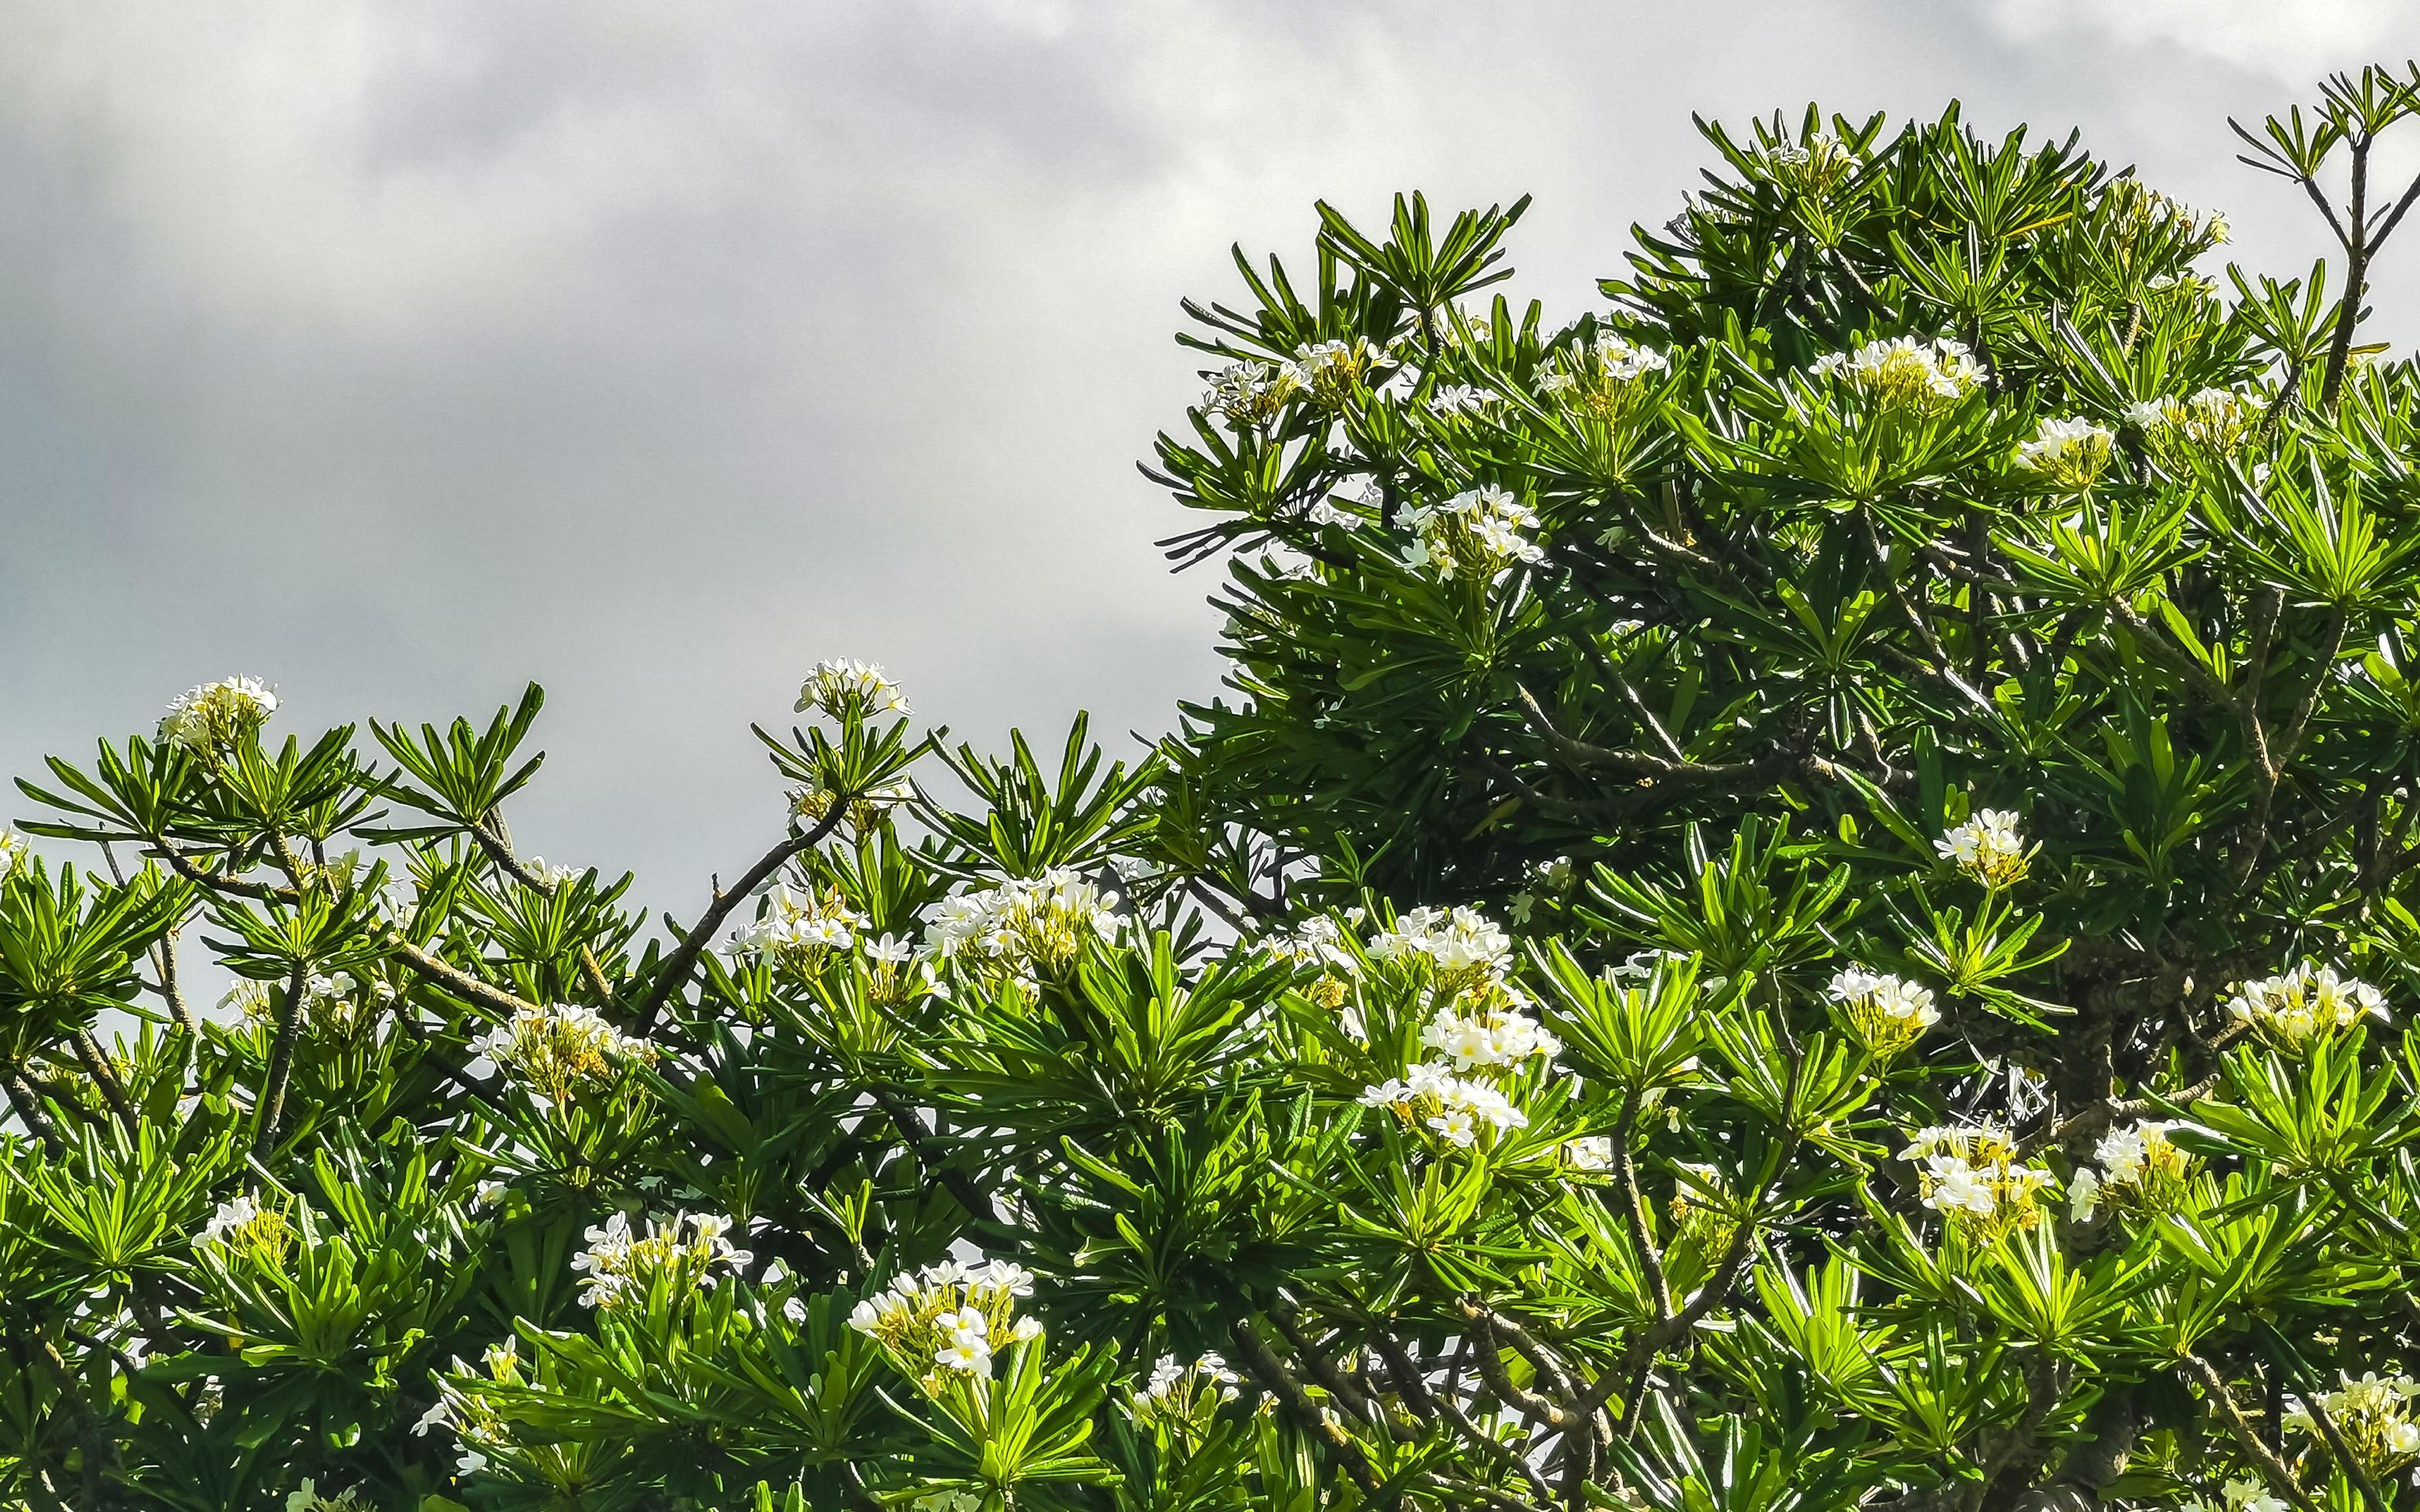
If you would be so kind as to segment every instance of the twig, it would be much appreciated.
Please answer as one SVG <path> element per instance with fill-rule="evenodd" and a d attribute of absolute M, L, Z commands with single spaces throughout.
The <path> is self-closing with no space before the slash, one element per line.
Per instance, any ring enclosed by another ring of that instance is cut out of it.
<path fill-rule="evenodd" d="M 853 795 L 836 795 L 829 812 L 811 829 L 789 838 L 773 847 L 727 892 L 720 889 L 696 925 L 685 935 L 659 971 L 639 1011 L 637 1031 L 645 1034 L 671 995 L 684 988 L 697 960 L 733 909 L 796 856 L 819 843 L 836 828 L 853 800 Z"/>
<path fill-rule="evenodd" d="M 1582 764 L 1611 766 L 1637 773 L 1654 780 L 1683 779 L 1699 784 L 1752 776 L 1760 769 L 1757 761 L 1714 764 L 1670 761 L 1643 753 L 1614 750 L 1567 735 L 1557 729 L 1538 701 L 1526 687 L 1515 685 L 1515 693 L 1530 714 L 1533 724 L 1552 748 Z"/>
<path fill-rule="evenodd" d="M 1626 1095 L 1613 1134 L 1616 1174 L 1623 1195 L 1622 1214 L 1626 1230 L 1648 1279 L 1659 1321 L 1671 1318 L 1674 1309 L 1667 1274 L 1648 1226 L 1645 1205 L 1629 1146 L 1641 1099 L 1641 1092 L 1634 1087 Z"/>
<path fill-rule="evenodd" d="M 989 1196 L 974 1184 L 964 1172 L 952 1167 L 943 1154 L 933 1148 L 933 1135 L 916 1117 L 913 1110 L 901 1103 L 885 1089 L 870 1087 L 865 1094 L 884 1113 L 921 1166 L 968 1211 L 974 1224 L 988 1231 L 1001 1230 L 998 1211 Z"/>
<path fill-rule="evenodd" d="M 157 990 L 178 1026 L 190 1034 L 199 1035 L 199 1024 L 183 995 L 177 962 L 177 950 L 180 931 L 172 926 L 164 933 L 157 949 L 156 963 L 160 979 Z"/>
<path fill-rule="evenodd" d="M 550 897 L 557 890 L 556 885 L 528 869 L 516 856 L 507 841 L 483 825 L 473 824 L 469 832 L 495 864 L 521 885 Z M 603 1000 L 610 1002 L 614 993 L 588 945 L 584 941 L 579 948 L 579 964 L 582 974 L 591 990 Z"/>

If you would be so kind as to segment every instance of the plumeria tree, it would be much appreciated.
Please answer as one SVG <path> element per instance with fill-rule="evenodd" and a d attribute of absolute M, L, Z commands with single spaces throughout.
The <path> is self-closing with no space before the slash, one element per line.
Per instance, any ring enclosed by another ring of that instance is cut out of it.
<path fill-rule="evenodd" d="M 2343 255 L 2285 282 L 2214 263 L 2226 229 L 2064 143 L 1832 116 L 1705 130 L 1719 165 L 1575 321 L 1495 298 L 1521 204 L 1436 223 L 1409 197 L 1381 240 L 1326 209 L 1311 279 L 1237 255 L 1246 299 L 1190 307 L 1209 390 L 1148 468 L 1207 522 L 1171 544 L 1183 563 L 1224 559 L 1233 692 L 1127 763 L 1072 731 L 1057 758 L 951 745 L 875 667 L 827 661 L 806 676 L 790 728 L 755 730 L 788 799 L 770 849 L 690 911 L 649 920 L 624 875 L 521 855 L 504 813 L 536 772 L 537 691 L 489 721 L 298 733 L 276 689 L 235 677 L 178 698 L 157 728 L 31 777 L 0 870 L 0 1497 L 33 1507 L 1035 1509 L 1653 1508 L 1665 1512 L 2138 1506 L 2370 1512 L 2420 1502 L 2420 1044 L 2406 1028 L 2420 991 L 2414 371 L 2362 339 L 2366 277 L 2420 188 L 2371 182 L 2374 143 L 2420 109 L 2420 69 L 2330 80 L 2318 105 L 2242 131 L 2247 158 L 2322 208 Z"/>

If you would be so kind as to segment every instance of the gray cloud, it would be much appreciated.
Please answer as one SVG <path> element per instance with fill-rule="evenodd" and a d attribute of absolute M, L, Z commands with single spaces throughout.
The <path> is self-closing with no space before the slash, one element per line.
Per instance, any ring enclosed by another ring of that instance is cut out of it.
<path fill-rule="evenodd" d="M 2227 207 L 2250 261 L 2305 266 L 2318 246 L 2293 201 L 2231 162 L 2223 119 L 2281 107 L 2314 71 L 2413 47 L 2394 6 L 2145 3 L 2118 14 L 2079 0 L 1996 0 L 1966 6 L 1262 3 L 526 4 L 271 3 L 237 13 L 95 0 L 74 8 L 0 4 L 0 771 L 145 724 L 175 690 L 240 669 L 278 681 L 296 722 L 486 710 L 533 676 L 551 687 L 553 766 L 518 827 L 550 856 L 639 866 L 651 897 L 674 904 L 771 834 L 778 806 L 744 724 L 783 717 L 799 670 L 824 654 L 884 660 L 929 714 L 990 745 L 1012 721 L 1046 731 L 1088 705 L 1108 732 L 1162 729 L 1173 699 L 1216 687 L 1207 577 L 1169 579 L 1151 542 L 1186 523 L 1131 468 L 1198 386 L 1170 337 L 1180 295 L 1227 291 L 1226 244 L 1300 249 L 1318 195 L 1375 217 L 1397 187 L 1451 203 L 1540 196 L 1516 245 L 1521 289 L 1574 313 L 1619 261 L 1630 222 L 1663 220 L 1705 160 L 1689 111 L 1734 118 L 1777 106 L 1931 112 L 1960 95 L 1980 125 L 2068 128 L 2195 204 Z M 2414 279 L 2397 263 L 2380 299 L 2395 332 Z"/>

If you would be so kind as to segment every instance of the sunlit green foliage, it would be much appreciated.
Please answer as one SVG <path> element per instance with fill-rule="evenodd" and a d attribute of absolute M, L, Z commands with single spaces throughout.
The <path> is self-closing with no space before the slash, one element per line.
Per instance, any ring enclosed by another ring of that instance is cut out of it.
<path fill-rule="evenodd" d="M 2217 264 L 2224 229 L 2065 143 L 1807 115 L 1721 130 L 1706 185 L 1574 321 L 1497 297 L 1523 205 L 1440 220 L 1409 196 L 1379 236 L 1326 208 L 1311 273 L 1237 255 L 1243 300 L 1191 307 L 1210 390 L 1148 467 L 1206 522 L 1171 544 L 1186 563 L 1225 557 L 1233 690 L 1135 764 L 1111 761 L 1077 724 L 1060 751 L 951 746 L 875 668 L 830 661 L 806 673 L 793 727 L 755 731 L 788 795 L 778 841 L 688 917 L 645 918 L 625 875 L 521 855 L 504 812 L 538 773 L 539 694 L 489 721 L 288 734 L 311 696 L 233 678 L 179 698 L 158 730 L 48 764 L 0 863 L 0 1503 L 40 1508 L 493 1508 L 1196 1512 L 1653 1507 L 1659 1512 L 2179 1506 L 2388 1512 L 2420 1469 L 2420 784 L 2418 374 L 2359 339 L 2363 278 L 2413 196 L 2369 183 L 2371 141 L 2420 109 L 2420 74 L 2369 72 L 2255 132 L 2248 159 L 2325 203 L 2344 258 L 2287 282 Z"/>

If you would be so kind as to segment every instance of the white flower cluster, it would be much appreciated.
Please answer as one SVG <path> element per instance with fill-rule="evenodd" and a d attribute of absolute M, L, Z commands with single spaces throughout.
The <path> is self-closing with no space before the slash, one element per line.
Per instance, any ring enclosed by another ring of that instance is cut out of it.
<path fill-rule="evenodd" d="M 859 1303 L 850 1316 L 851 1326 L 886 1345 L 902 1361 L 916 1363 L 927 1390 L 938 1391 L 951 1379 L 987 1379 L 997 1342 L 1022 1343 L 1044 1332 L 1038 1319 L 1015 1317 L 1016 1302 L 1032 1294 L 1032 1273 L 1011 1262 L 994 1261 L 970 1265 L 953 1259 L 927 1266 L 913 1276 L 901 1276 L 883 1293 Z"/>
<path fill-rule="evenodd" d="M 2140 429 L 2154 454 L 2172 465 L 2196 452 L 2223 455 L 2240 449 L 2257 431 L 2264 413 L 2259 395 L 2214 387 L 2207 387 L 2181 400 L 2167 395 L 2128 406 L 2123 417 Z"/>
<path fill-rule="evenodd" d="M 327 974 L 308 973 L 303 980 L 295 1019 L 304 1032 L 319 1036 L 349 1037 L 377 1020 L 379 1011 L 397 995 L 395 985 L 378 977 L 363 980 L 342 971 Z M 220 1009 L 240 1012 L 248 1022 L 272 1026 L 280 1019 L 287 988 L 282 984 L 240 977 L 219 1001 Z"/>
<path fill-rule="evenodd" d="M 1852 966 L 1836 974 L 1826 988 L 1827 997 L 1838 1007 L 1869 1055 L 1885 1061 L 1917 1041 L 1941 1016 L 1931 989 L 1895 975 L 1872 973 L 1861 966 Z"/>
<path fill-rule="evenodd" d="M 2113 208 L 2112 227 L 2121 241 L 2131 242 L 2147 230 L 2175 224 L 2182 226 L 2188 234 L 2206 234 L 2213 243 L 2226 243 L 2231 231 L 2224 214 L 2214 212 L 2205 216 L 2188 206 L 2130 177 L 2112 180 L 2102 192 L 2102 202 Z"/>
<path fill-rule="evenodd" d="M 733 1228 L 732 1219 L 718 1214 L 683 1212 L 671 1221 L 651 1220 L 644 1234 L 633 1230 L 628 1214 L 616 1211 L 603 1225 L 589 1227 L 584 1234 L 589 1246 L 573 1258 L 572 1269 L 581 1273 L 582 1304 L 591 1307 L 612 1307 L 645 1292 L 659 1277 L 669 1280 L 675 1289 L 704 1291 L 715 1287 L 718 1268 L 735 1274 L 754 1259 L 752 1252 L 737 1248 L 727 1236 Z"/>
<path fill-rule="evenodd" d="M 1317 403 L 1337 409 L 1357 390 L 1373 368 L 1388 363 L 1387 354 L 1361 336 L 1308 344 L 1298 348 L 1294 362 L 1284 372 Z"/>
<path fill-rule="evenodd" d="M 0 881 L 4 881 L 30 859 L 31 852 L 29 844 L 23 836 L 8 826 L 0 826 Z"/>
<path fill-rule="evenodd" d="M 1981 383 L 1981 370 L 1963 343 L 1945 337 L 1926 343 L 1910 336 L 1877 340 L 1848 353 L 1829 353 L 1818 358 L 1807 371 L 1813 378 L 1838 378 L 1874 396 L 1882 404 L 1929 409 L 1962 398 Z"/>
<path fill-rule="evenodd" d="M 803 684 L 795 707 L 796 712 L 817 710 L 837 721 L 886 714 L 907 715 L 911 712 L 900 687 L 886 677 L 878 665 L 845 659 L 830 659 L 814 665 Z"/>
<path fill-rule="evenodd" d="M 2294 1048 L 2338 1030 L 2350 1027 L 2366 1016 L 2386 1022 L 2390 1017 L 2381 991 L 2368 983 L 2341 974 L 2333 966 L 2319 966 L 2304 961 L 2283 974 L 2242 983 L 2225 1004 L 2230 1015 L 2282 1047 Z"/>
<path fill-rule="evenodd" d="M 2290 1505 L 2285 1499 L 2271 1492 L 2262 1482 L 2247 1478 L 2233 1478 L 2222 1486 L 2220 1500 L 2214 1504 L 2203 1497 L 2193 1497 L 2180 1504 L 2179 1512 L 2290 1512 Z"/>
<path fill-rule="evenodd" d="M 789 965 L 810 969 L 829 953 L 852 949 L 866 920 L 848 906 L 836 891 L 819 898 L 792 888 L 786 883 L 777 883 L 765 893 L 763 908 L 757 918 L 735 931 L 726 949 L 735 956 L 770 955 Z"/>
<path fill-rule="evenodd" d="M 1435 969 L 1439 987 L 1454 991 L 1482 981 L 1498 980 L 1512 964 L 1511 939 L 1501 928 L 1470 907 L 1458 906 L 1451 908 L 1418 907 L 1401 916 L 1394 930 L 1377 933 L 1366 946 L 1372 960 L 1388 961 L 1416 957 L 1425 958 Z"/>
<path fill-rule="evenodd" d="M 2090 1219 L 2099 1209 L 2127 1206 L 2156 1210 L 2165 1205 L 2189 1176 L 2190 1158 L 2168 1138 L 2169 1123 L 2149 1120 L 2109 1131 L 2099 1140 L 2094 1152 L 2100 1167 L 2085 1166 L 2077 1171 L 2070 1186 L 2072 1217 L 2079 1222 Z"/>
<path fill-rule="evenodd" d="M 283 1262 L 294 1238 L 291 1227 L 282 1209 L 263 1204 L 255 1194 L 245 1194 L 218 1205 L 195 1241 L 197 1245 L 217 1246 L 231 1257 L 243 1254 L 272 1267 Z"/>
<path fill-rule="evenodd" d="M 1431 570 L 1441 579 L 1450 579 L 1462 573 L 1487 579 L 1513 561 L 1531 563 L 1544 560 L 1544 550 L 1523 532 L 1537 528 L 1538 517 L 1506 489 L 1492 484 L 1464 491 L 1443 503 L 1405 503 L 1397 514 L 1397 525 L 1415 538 L 1402 552 L 1402 560 L 1412 568 Z"/>
<path fill-rule="evenodd" d="M 2018 828 L 2018 815 L 2011 811 L 1986 809 L 1951 829 L 1934 842 L 1937 854 L 1987 887 L 1996 889 L 2024 879 L 2031 856 Z"/>
<path fill-rule="evenodd" d="M 1437 1063 L 1412 1066 L 1405 1076 L 1365 1088 L 1358 1101 L 1365 1106 L 1388 1108 L 1407 1123 L 1416 1122 L 1463 1149 L 1475 1145 L 1481 1125 L 1496 1133 L 1527 1126 L 1528 1117 L 1497 1088 L 1487 1082 L 1455 1076 Z"/>
<path fill-rule="evenodd" d="M 2356 1379 L 2340 1371 L 2340 1389 L 2320 1394 L 2319 1399 L 2354 1459 L 2372 1478 L 2382 1478 L 2420 1457 L 2420 1423 L 2413 1422 L 2410 1404 L 2420 1396 L 2420 1382 L 2405 1376 L 2381 1377 L 2372 1370 Z M 2280 1424 L 2324 1443 L 2323 1433 L 2307 1406 L 2296 1400 L 2280 1417 Z"/>
<path fill-rule="evenodd" d="M 502 1416 L 480 1396 L 464 1389 L 464 1381 L 477 1379 L 477 1372 L 458 1355 L 453 1359 L 450 1372 L 438 1378 L 439 1400 L 411 1428 L 415 1436 L 426 1437 L 433 1427 L 454 1432 L 463 1446 L 457 1464 L 457 1475 L 468 1475 L 485 1469 L 489 1461 L 486 1450 L 501 1447 L 507 1440 Z M 488 1347 L 481 1357 L 487 1379 L 501 1384 L 518 1384 L 520 1379 L 517 1345 L 509 1339 Z"/>
<path fill-rule="evenodd" d="M 1419 907 L 1402 915 L 1393 929 L 1376 932 L 1363 948 L 1373 962 L 1425 962 L 1435 1004 L 1422 1035 L 1424 1044 L 1443 1058 L 1410 1067 L 1404 1076 L 1364 1088 L 1362 1104 L 1391 1109 L 1406 1126 L 1427 1129 L 1456 1147 L 1472 1147 L 1483 1129 L 1497 1133 L 1528 1125 L 1527 1116 L 1494 1081 L 1455 1072 L 1480 1072 L 1484 1077 L 1505 1077 L 1533 1059 L 1550 1061 L 1561 1049 L 1559 1041 L 1527 1012 L 1529 1001 L 1504 980 L 1512 962 L 1511 939 L 1498 925 L 1468 907 Z"/>
<path fill-rule="evenodd" d="M 544 889 L 551 890 L 576 881 L 586 874 L 587 869 L 574 866 L 551 864 L 541 856 L 534 856 L 521 862 L 521 870 L 535 877 Z"/>
<path fill-rule="evenodd" d="M 1978 1128 L 1931 1127 L 1917 1132 L 1899 1158 L 1916 1163 L 1922 1204 L 1943 1214 L 1946 1221 L 1978 1242 L 1988 1242 L 2012 1231 L 2035 1227 L 2040 1217 L 2040 1197 L 2057 1184 L 2050 1172 L 2020 1164 L 2016 1148 L 2005 1130 L 1989 1124 Z"/>
<path fill-rule="evenodd" d="M 644 1038 L 626 1034 L 606 1022 L 595 1010 L 578 1005 L 522 1008 L 508 1021 L 473 1041 L 472 1048 L 527 1082 L 541 1094 L 557 1102 L 566 1101 L 586 1087 L 613 1080 L 626 1062 L 653 1060 L 657 1048 Z"/>
<path fill-rule="evenodd" d="M 1255 943 L 1257 948 L 1277 961 L 1293 964 L 1340 966 L 1348 965 L 1353 958 L 1344 944 L 1343 933 L 1333 918 L 1313 915 L 1291 930 L 1276 930 L 1263 935 Z"/>
<path fill-rule="evenodd" d="M 926 950 L 934 959 L 973 961 L 1029 981 L 1037 974 L 1057 974 L 1072 964 L 1086 934 L 1113 939 L 1122 925 L 1115 911 L 1122 901 L 1119 893 L 1099 887 L 1071 869 L 1055 868 L 1036 878 L 1009 880 L 995 887 L 959 894 L 940 901 L 929 924 Z"/>
<path fill-rule="evenodd" d="M 2075 489 L 2088 487 L 2100 478 L 2111 459 L 2114 438 L 2110 430 L 2086 418 L 2040 419 L 2035 439 L 2019 444 L 2014 460 L 2017 467 L 2062 488 Z"/>
<path fill-rule="evenodd" d="M 1614 1164 L 1614 1150 L 1612 1137 L 1606 1135 L 1585 1135 L 1567 1140 L 1561 1149 L 1565 1164 L 1575 1171 L 1592 1174 L 1610 1170 Z"/>
<path fill-rule="evenodd" d="M 1859 160 L 1848 144 L 1824 131 L 1803 145 L 1784 142 L 1763 151 L 1765 164 L 1776 182 L 1802 194 L 1820 199 L 1846 181 L 1855 171 Z"/>
<path fill-rule="evenodd" d="M 1670 368 L 1666 353 L 1608 332 L 1561 356 L 1539 381 L 1542 393 L 1566 398 L 1610 423 L 1622 423 L 1647 410 L 1654 393 L 1641 380 Z"/>
<path fill-rule="evenodd" d="M 1303 386 L 1291 366 L 1247 361 L 1239 362 L 1210 375 L 1210 387 L 1202 397 L 1201 408 L 1219 413 L 1233 423 L 1255 428 L 1276 419 Z"/>
<path fill-rule="evenodd" d="M 173 701 L 158 724 L 158 738 L 181 746 L 197 756 L 212 759 L 225 754 L 248 734 L 257 730 L 278 708 L 277 695 L 258 679 L 240 675 L 194 687 Z"/>
<path fill-rule="evenodd" d="M 1480 1005 L 1466 1015 L 1450 1004 L 1439 1010 L 1423 1030 L 1422 1043 L 1453 1062 L 1457 1070 L 1511 1066 L 1534 1057 L 1551 1058 L 1560 1053 L 1561 1041 L 1528 1016 L 1504 1005 Z"/>
<path fill-rule="evenodd" d="M 1494 396 L 1469 384 L 1450 384 L 1439 387 L 1428 400 L 1427 407 L 1432 413 L 1442 415 L 1476 413 L 1492 401 Z"/>
<path fill-rule="evenodd" d="M 1188 1365 L 1169 1355 L 1157 1361 L 1144 1389 L 1134 1396 L 1128 1406 L 1129 1416 L 1140 1427 L 1161 1426 L 1182 1438 L 1205 1433 L 1218 1408 L 1239 1396 L 1241 1380 L 1217 1352 L 1205 1352 Z"/>

